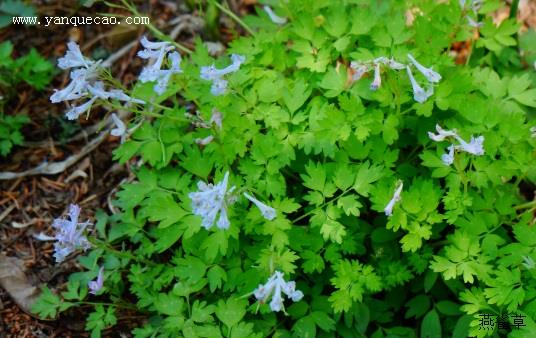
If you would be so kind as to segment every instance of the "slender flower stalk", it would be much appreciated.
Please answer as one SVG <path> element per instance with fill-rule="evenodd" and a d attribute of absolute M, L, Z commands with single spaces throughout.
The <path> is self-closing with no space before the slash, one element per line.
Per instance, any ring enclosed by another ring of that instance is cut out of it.
<path fill-rule="evenodd" d="M 391 216 L 392 214 L 395 203 L 401 200 L 401 194 L 403 187 L 403 183 L 401 180 L 391 199 L 387 205 L 384 209 L 384 211 L 387 216 Z"/>
<path fill-rule="evenodd" d="M 272 220 L 276 217 L 276 210 L 273 208 L 261 202 L 248 194 L 244 192 L 244 196 L 249 200 L 255 204 L 260 211 L 262 215 L 265 219 Z"/>
<path fill-rule="evenodd" d="M 266 303 L 271 296 L 270 308 L 274 312 L 284 311 L 284 306 L 282 294 L 283 293 L 294 302 L 300 301 L 304 296 L 302 292 L 296 289 L 296 285 L 294 281 L 285 282 L 283 278 L 283 272 L 275 271 L 265 284 L 260 284 L 254 291 L 254 297 L 262 303 Z"/>

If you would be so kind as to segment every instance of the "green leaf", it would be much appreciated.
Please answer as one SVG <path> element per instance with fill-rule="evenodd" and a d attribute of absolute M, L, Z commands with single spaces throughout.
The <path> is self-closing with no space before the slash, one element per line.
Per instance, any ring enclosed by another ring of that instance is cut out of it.
<path fill-rule="evenodd" d="M 318 311 L 314 311 L 309 315 L 311 316 L 318 327 L 327 332 L 332 332 L 335 328 L 335 321 L 325 312 Z"/>
<path fill-rule="evenodd" d="M 244 316 L 246 312 L 247 300 L 243 299 L 231 298 L 226 301 L 222 300 L 219 301 L 215 312 L 218 319 L 222 322 L 229 328 L 235 326 Z"/>
<path fill-rule="evenodd" d="M 297 79 L 299 80 L 295 81 L 292 88 L 288 88 L 283 92 L 282 96 L 285 104 L 291 113 L 292 113 L 299 109 L 305 102 L 309 97 L 311 93 L 312 89 L 308 86 L 306 81 L 302 79 Z"/>
<path fill-rule="evenodd" d="M 343 66 L 341 64 L 339 68 L 330 67 L 328 71 L 321 81 L 319 85 L 322 88 L 327 90 L 324 94 L 327 97 L 334 97 L 339 95 L 346 87 L 347 75 L 347 69 Z"/>
<path fill-rule="evenodd" d="M 421 323 L 421 335 L 420 333 L 421 338 L 441 338 L 442 333 L 441 329 L 441 325 L 439 317 L 435 310 L 432 310 L 426 314 Z"/>
<path fill-rule="evenodd" d="M 33 305 L 31 309 L 33 313 L 35 313 L 42 318 L 55 318 L 58 313 L 59 308 L 62 303 L 61 299 L 57 295 L 53 294 L 49 288 L 45 286 L 42 290 L 41 294 L 37 300 Z"/>
<path fill-rule="evenodd" d="M 343 237 L 346 235 L 346 231 L 343 225 L 335 220 L 328 218 L 324 224 L 322 224 L 320 231 L 325 241 L 330 240 L 341 245 Z"/>

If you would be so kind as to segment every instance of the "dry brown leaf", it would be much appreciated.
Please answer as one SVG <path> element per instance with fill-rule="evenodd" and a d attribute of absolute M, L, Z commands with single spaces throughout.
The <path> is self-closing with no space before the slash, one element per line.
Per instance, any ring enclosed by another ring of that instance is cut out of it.
<path fill-rule="evenodd" d="M 31 314 L 30 309 L 37 299 L 39 295 L 39 291 L 37 287 L 33 286 L 25 273 L 25 268 L 22 260 L 15 257 L 9 257 L 2 253 L 0 253 L 0 285 L 11 297 L 20 308 L 27 313 Z"/>

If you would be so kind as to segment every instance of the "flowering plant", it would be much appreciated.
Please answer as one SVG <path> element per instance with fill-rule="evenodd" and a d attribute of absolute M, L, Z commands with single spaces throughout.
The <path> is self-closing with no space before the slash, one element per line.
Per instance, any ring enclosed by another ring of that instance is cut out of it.
<path fill-rule="evenodd" d="M 135 163 L 136 182 L 123 184 L 113 204 L 120 212 L 110 216 L 100 212 L 95 226 L 84 225 L 93 246 L 86 248 L 77 221 L 78 213 L 72 212 L 67 232 L 75 234 L 69 253 L 78 248 L 90 251 L 79 260 L 88 272 L 72 274 L 67 291 L 57 296 L 46 290 L 35 311 L 52 316 L 89 296 L 114 301 L 96 307 L 86 326 L 95 336 L 115 323 L 116 313 L 127 307 L 146 317 L 133 332 L 136 337 L 334 337 L 480 336 L 503 333 L 503 329 L 479 330 L 479 312 L 524 314 L 526 327 L 516 337 L 536 335 L 536 293 L 534 202 L 524 187 L 534 187 L 536 175 L 534 124 L 529 117 L 536 107 L 533 70 L 526 70 L 515 48 L 514 31 L 504 30 L 503 25 L 518 27 L 513 18 L 496 27 L 487 14 L 495 8 L 454 1 L 335 2 L 295 0 L 257 9 L 258 15 L 239 20 L 252 34 L 232 41 L 226 55 L 214 61 L 201 41 L 189 55 L 180 56 L 171 43 L 143 37 L 138 56 L 149 61 L 129 95 L 106 90 L 97 70 L 99 63 L 86 59 L 72 43 L 60 66 L 73 68 L 71 84 L 53 95 L 54 101 L 79 99 L 128 101 L 137 117 L 134 122 L 116 123 L 117 136 L 129 126 L 136 127 L 113 154 L 120 163 Z M 454 42 L 471 40 L 473 50 L 465 65 L 458 65 L 449 51 Z M 88 110 L 83 105 L 68 115 L 73 118 Z M 481 27 L 467 21 L 469 7 L 472 20 L 483 19 Z M 482 39 L 472 40 L 477 29 L 481 29 Z"/>

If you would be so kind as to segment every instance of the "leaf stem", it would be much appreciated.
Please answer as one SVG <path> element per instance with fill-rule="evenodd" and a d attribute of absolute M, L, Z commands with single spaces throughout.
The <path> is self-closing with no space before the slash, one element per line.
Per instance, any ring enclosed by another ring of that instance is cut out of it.
<path fill-rule="evenodd" d="M 240 25 L 251 35 L 255 35 L 254 31 L 246 24 L 234 13 L 228 8 L 225 7 L 220 4 L 216 1 L 215 0 L 211 0 L 212 3 L 223 12 L 238 23 Z"/>

